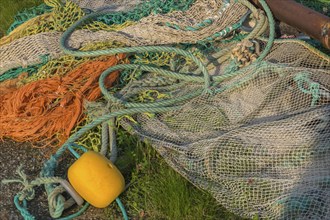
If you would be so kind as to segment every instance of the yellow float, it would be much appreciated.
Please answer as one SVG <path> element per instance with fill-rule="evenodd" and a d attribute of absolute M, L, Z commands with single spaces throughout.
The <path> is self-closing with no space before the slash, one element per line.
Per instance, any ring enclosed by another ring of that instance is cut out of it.
<path fill-rule="evenodd" d="M 69 181 L 73 187 L 79 194 L 83 198 L 92 205 L 98 208 L 102 208 L 106 207 L 118 197 L 120 193 L 124 191 L 125 185 L 124 178 L 120 172 L 112 162 L 102 155 L 96 152 L 92 151 L 88 151 L 82 155 L 79 159 L 72 164 L 68 171 L 68 177 Z"/>

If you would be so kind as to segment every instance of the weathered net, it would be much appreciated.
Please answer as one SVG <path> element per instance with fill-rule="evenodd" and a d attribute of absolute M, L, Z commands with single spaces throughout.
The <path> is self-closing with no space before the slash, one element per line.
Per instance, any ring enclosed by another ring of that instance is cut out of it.
<path fill-rule="evenodd" d="M 165 15 L 151 15 L 143 19 L 138 23 L 130 25 L 122 29 L 118 32 L 99 31 L 95 32 L 87 30 L 76 30 L 69 43 L 72 48 L 79 48 L 84 45 L 93 42 L 95 43 L 104 41 L 104 39 L 113 39 L 122 42 L 128 46 L 164 44 L 178 43 L 182 42 L 189 43 L 195 43 L 215 34 L 228 26 L 236 23 L 242 16 L 246 9 L 243 5 L 236 3 L 226 10 L 224 14 L 219 14 L 219 8 L 221 4 L 214 1 L 209 1 L 205 2 L 201 1 L 194 4 L 187 12 L 175 12 Z M 0 75 L 9 69 L 39 63 L 42 55 L 48 54 L 50 59 L 59 57 L 61 54 L 59 47 L 59 39 L 61 35 L 59 32 L 48 32 L 34 35 L 28 37 L 24 37 L 4 46 L 0 47 Z M 175 24 L 180 24 L 180 26 L 191 26 L 195 23 L 198 23 L 211 17 L 216 17 L 216 20 L 208 26 L 200 30 L 194 31 L 178 30 L 165 25 L 166 21 Z"/>
<path fill-rule="evenodd" d="M 330 155 L 330 58 L 299 40 L 276 40 L 263 61 L 254 62 L 267 47 L 267 41 L 259 36 L 266 31 L 268 21 L 262 12 L 255 10 L 244 1 L 197 0 L 190 8 L 191 1 L 132 1 L 129 5 L 120 1 L 77 1 L 80 7 L 97 11 L 108 10 L 120 10 L 108 15 L 100 14 L 96 21 L 87 24 L 74 32 L 67 43 L 71 49 L 90 50 L 112 48 L 122 46 L 171 45 L 188 50 L 205 62 L 213 83 L 212 90 L 189 100 L 180 101 L 178 109 L 159 113 L 141 113 L 121 116 L 116 121 L 130 132 L 137 135 L 143 140 L 148 140 L 174 169 L 198 187 L 210 191 L 221 204 L 231 211 L 243 217 L 258 216 L 265 219 L 327 219 L 330 214 L 330 163 L 328 159 Z M 34 81 L 54 76 L 63 77 L 71 70 L 89 59 L 66 56 L 60 48 L 60 38 L 65 30 L 87 12 L 70 3 L 60 5 L 56 4 L 57 10 L 71 12 L 66 20 L 63 14 L 57 17 L 59 22 L 55 25 L 50 17 L 43 21 L 43 29 L 31 29 L 29 33 L 23 28 L 0 40 L 0 73 L 19 75 L 11 68 L 17 68 L 21 72 L 25 70 L 31 75 L 20 82 L 27 85 Z M 203 89 L 205 85 L 200 81 L 195 82 L 162 75 L 153 71 L 143 71 L 138 68 L 121 72 L 120 85 L 110 91 L 124 102 L 152 103 L 179 98 Z M 193 78 L 201 77 L 200 71 L 193 61 L 176 53 L 148 52 L 129 56 L 131 63 L 160 67 Z M 75 142 L 97 151 L 101 144 L 101 125 Z M 255 27 L 249 34 L 239 30 L 249 8 L 253 12 Z M 106 111 L 122 110 L 120 104 L 110 102 L 106 104 L 93 103 L 104 111 L 106 105 L 112 107 Z M 93 120 L 92 113 L 74 131 Z M 62 21 L 67 23 L 65 27 L 58 26 Z M 49 62 L 45 64 L 45 57 Z"/>
<path fill-rule="evenodd" d="M 8 34 L 20 25 L 27 21 L 28 20 L 35 17 L 51 11 L 51 7 L 50 7 L 45 4 L 41 4 L 41 5 L 27 9 L 24 10 L 20 12 L 14 17 L 14 21 L 10 26 L 7 31 L 7 35 Z"/>
<path fill-rule="evenodd" d="M 59 41 L 62 34 L 61 32 L 46 32 L 30 36 L 21 38 L 10 43 L 0 47 L 0 75 L 4 73 L 8 70 L 22 66 L 24 67 L 36 64 L 41 63 L 44 57 L 50 60 L 58 58 L 64 54 L 60 48 Z M 72 48 L 81 49 L 88 45 L 92 43 L 97 44 L 98 42 L 102 42 L 106 39 L 112 39 L 108 38 L 111 32 L 101 31 L 94 32 L 87 30 L 77 30 L 73 35 L 73 39 L 70 39 L 69 44 Z M 104 42 L 110 44 L 114 42 L 110 40 L 110 41 Z"/>
<path fill-rule="evenodd" d="M 60 49 L 58 44 L 61 33 L 57 32 L 50 33 L 42 33 L 28 37 L 22 38 L 0 47 L 0 74 L 1 74 L 10 69 L 22 66 L 25 66 L 41 63 L 43 56 L 47 55 L 51 58 L 57 58 L 63 53 Z"/>
<path fill-rule="evenodd" d="M 273 48 L 262 64 L 252 65 L 239 75 L 218 85 L 219 92 L 214 95 L 205 94 L 189 101 L 177 110 L 155 115 L 139 114 L 130 119 L 123 119 L 119 122 L 129 131 L 150 142 L 172 167 L 195 185 L 211 192 L 220 203 L 233 212 L 246 217 L 258 216 L 267 219 L 326 219 L 330 214 L 330 165 L 329 161 L 330 121 L 330 67 L 329 58 L 320 56 L 312 52 L 303 44 L 293 41 L 280 41 L 275 43 Z M 134 100 L 144 92 L 152 90 L 161 94 L 165 97 L 177 98 L 204 86 L 188 83 L 173 90 L 173 85 L 162 85 L 149 83 L 161 77 L 153 73 L 144 79 L 132 82 L 120 92 L 128 100 Z"/>
<path fill-rule="evenodd" d="M 73 0 L 72 2 L 76 3 L 80 7 L 84 9 L 89 9 L 95 11 L 107 10 L 122 11 L 126 11 L 131 9 L 142 2 L 141 0 L 96 0 L 92 1 L 88 0 Z"/>

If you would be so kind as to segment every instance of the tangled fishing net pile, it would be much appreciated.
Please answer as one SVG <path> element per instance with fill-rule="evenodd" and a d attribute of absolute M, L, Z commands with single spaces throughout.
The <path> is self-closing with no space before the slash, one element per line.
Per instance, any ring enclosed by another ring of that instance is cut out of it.
<path fill-rule="evenodd" d="M 330 211 L 330 58 L 302 41 L 296 40 L 274 40 L 274 23 L 271 13 L 263 2 L 266 13 L 257 9 L 246 0 L 119 1 L 71 1 L 45 0 L 45 4 L 17 16 L 7 35 L 0 40 L 0 138 L 9 138 L 19 141 L 30 141 L 38 147 L 49 147 L 57 151 L 46 163 L 40 175 L 45 178 L 52 178 L 58 159 L 68 147 L 78 145 L 104 153 L 108 148 L 115 149 L 115 126 L 119 124 L 130 133 L 150 142 L 170 166 L 195 185 L 212 193 L 219 203 L 232 212 L 243 217 L 257 216 L 267 219 L 328 219 Z M 63 214 L 65 199 L 59 193 L 49 198 L 51 217 L 58 218 Z M 26 219 L 31 216 L 26 210 L 27 197 L 24 192 L 19 195 L 16 205 Z M 53 193 L 56 185 L 46 182 L 47 193 Z M 115 161 L 116 153 L 111 151 L 111 158 Z"/>

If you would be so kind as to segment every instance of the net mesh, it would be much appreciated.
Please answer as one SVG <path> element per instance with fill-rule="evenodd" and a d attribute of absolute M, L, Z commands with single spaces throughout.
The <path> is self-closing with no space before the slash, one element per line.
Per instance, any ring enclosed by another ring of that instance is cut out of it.
<path fill-rule="evenodd" d="M 121 11 L 127 11 L 133 8 L 142 2 L 141 0 L 96 0 L 92 1 L 86 0 L 73 0 L 72 2 L 76 3 L 80 8 L 93 10 L 94 11 L 108 10 Z"/>
<path fill-rule="evenodd" d="M 211 192 L 218 201 L 231 211 L 245 217 L 254 217 L 257 213 L 261 218 L 274 219 L 325 219 L 329 214 L 330 165 L 328 161 L 329 156 L 330 124 L 330 90 L 329 59 L 311 52 L 304 44 L 294 41 L 277 41 L 263 63 L 257 66 L 251 64 L 245 72 L 217 86 L 220 92 L 215 95 L 205 95 L 192 99 L 177 110 L 151 116 L 147 114 L 138 114 L 130 120 L 124 118 L 120 122 L 127 130 L 149 141 L 173 168 L 197 186 Z M 144 83 L 145 79 L 141 79 L 139 84 L 136 80 L 125 87 L 122 93 L 127 100 L 136 100 L 143 92 L 152 90 L 173 98 L 189 93 L 204 85 L 188 84 L 173 91 L 173 86 L 151 86 Z M 152 73 L 148 79 L 160 77 Z M 158 96 L 152 96 L 156 101 Z"/>
<path fill-rule="evenodd" d="M 8 34 L 20 25 L 24 23 L 30 19 L 43 14 L 51 11 L 51 8 L 45 4 L 41 4 L 41 5 L 27 9 L 24 10 L 20 12 L 14 17 L 14 21 L 10 26 L 7 31 L 7 35 Z"/>
<path fill-rule="evenodd" d="M 221 4 L 215 1 L 198 1 L 188 10 L 184 12 L 173 12 L 166 15 L 157 14 L 148 16 L 137 23 L 130 23 L 126 26 L 120 26 L 119 31 L 104 31 L 102 30 L 94 32 L 86 29 L 75 31 L 69 42 L 70 46 L 74 48 L 79 48 L 85 44 L 92 43 L 102 42 L 106 39 L 114 39 L 128 46 L 134 46 L 162 44 L 185 43 L 195 43 L 206 38 L 211 35 L 218 32 L 226 27 L 235 23 L 242 17 L 242 13 L 246 12 L 246 8 L 240 4 L 235 3 L 219 17 L 219 8 Z M 59 45 L 60 32 L 48 32 L 27 36 L 0 47 L 0 75 L 9 69 L 21 66 L 32 65 L 40 62 L 40 56 L 48 54 L 50 59 L 59 57 L 61 53 Z M 174 29 L 165 25 L 166 21 L 183 26 L 191 26 L 211 17 L 216 17 L 215 21 L 207 27 L 197 31 L 187 31 Z M 10 35 L 0 40 L 5 43 Z M 67 22 L 67 28 L 73 22 Z M 66 22 L 67 19 L 59 23 Z M 62 27 L 61 31 L 66 27 Z M 79 16 L 74 19 L 79 19 Z"/>
<path fill-rule="evenodd" d="M 174 45 L 178 48 L 186 49 L 205 62 L 215 84 L 212 88 L 213 94 L 205 93 L 182 103 L 178 109 L 157 114 L 143 113 L 122 116 L 116 120 L 126 130 L 151 143 L 164 158 L 170 166 L 195 185 L 212 193 L 219 203 L 234 213 L 244 217 L 258 216 L 262 219 L 327 219 L 330 214 L 330 165 L 329 161 L 330 125 L 330 58 L 299 40 L 276 40 L 267 56 L 260 62 L 254 62 L 266 48 L 267 40 L 258 36 L 266 31 L 268 23 L 263 13 L 257 10 L 251 13 L 259 19 L 250 34 L 238 29 L 242 24 L 242 18 L 249 16 L 247 6 L 238 1 L 198 0 L 194 1 L 110 1 L 104 0 L 92 1 L 78 0 L 74 3 L 55 1 L 45 1 L 55 10 L 34 20 L 25 22 L 0 41 L 0 75 L 7 71 L 0 80 L 8 79 L 10 75 L 17 76 L 24 71 L 30 73 L 22 79 L 14 80 L 0 90 L 18 89 L 24 98 L 24 88 L 43 82 L 64 78 L 75 68 L 82 66 L 94 58 L 78 58 L 64 55 L 59 46 L 60 36 L 69 26 L 91 10 L 114 10 L 113 14 L 102 16 L 73 33 L 68 43 L 71 48 L 83 50 L 94 50 L 127 46 L 160 45 Z M 185 96 L 205 87 L 203 83 L 194 83 L 164 76 L 154 72 L 145 72 L 138 69 L 121 71 L 119 83 L 111 92 L 124 101 L 143 103 L 154 103 Z M 131 63 L 154 66 L 192 76 L 201 76 L 200 71 L 191 59 L 172 53 L 147 52 L 128 57 Z M 77 143 L 98 152 L 101 144 L 101 125 L 85 134 Z M 81 119 L 79 125 L 66 131 L 65 139 L 95 118 L 91 109 L 87 118 Z M 94 103 L 90 106 L 103 110 L 114 103 Z M 9 107 L 13 95 L 5 100 Z M 36 21 L 43 22 L 39 30 Z M 227 73 L 237 73 L 225 79 Z M 11 136 L 9 128 L 5 136 Z M 24 27 L 34 23 L 29 29 Z M 113 105 L 111 111 L 119 106 Z M 18 131 L 13 127 L 12 132 Z"/>

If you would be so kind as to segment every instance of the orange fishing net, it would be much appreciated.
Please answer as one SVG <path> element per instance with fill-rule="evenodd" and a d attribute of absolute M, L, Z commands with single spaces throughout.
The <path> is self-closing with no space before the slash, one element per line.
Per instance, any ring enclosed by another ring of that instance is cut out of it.
<path fill-rule="evenodd" d="M 39 142 L 46 146 L 57 146 L 63 143 L 69 137 L 70 132 L 79 120 L 83 119 L 83 100 L 93 101 L 100 97 L 101 93 L 98 84 L 98 79 L 101 73 L 108 68 L 115 65 L 120 62 L 125 58 L 124 53 L 116 56 L 105 57 L 99 60 L 93 61 L 88 61 L 82 64 L 63 77 L 56 76 L 52 78 L 45 79 L 30 83 L 18 88 L 11 86 L 3 87 L 0 91 L 0 138 L 8 137 L 17 141 L 31 141 L 35 143 Z M 119 72 L 115 72 L 107 78 L 105 84 L 109 87 L 115 82 L 119 75 Z"/>

